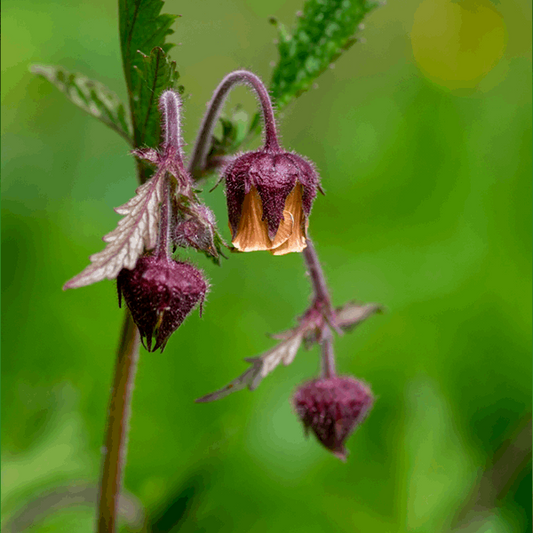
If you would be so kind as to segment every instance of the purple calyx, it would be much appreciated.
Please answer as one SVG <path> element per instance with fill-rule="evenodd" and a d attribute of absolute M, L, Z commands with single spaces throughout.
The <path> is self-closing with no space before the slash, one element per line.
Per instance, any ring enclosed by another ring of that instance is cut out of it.
<path fill-rule="evenodd" d="M 188 263 L 180 262 L 165 257 L 143 256 L 138 260 L 134 270 L 123 269 L 117 279 L 117 286 L 119 297 L 119 306 L 123 296 L 139 330 L 143 344 L 148 351 L 163 350 L 170 336 L 183 322 L 196 305 L 200 302 L 200 313 L 203 302 L 208 289 L 208 285 L 201 271 Z M 155 338 L 155 344 L 152 348 L 152 338 Z"/>
<path fill-rule="evenodd" d="M 342 460 L 346 460 L 347 454 L 344 443 L 366 416 L 373 403 L 373 397 L 369 388 L 355 378 L 336 376 L 329 378 L 315 379 L 298 388 L 293 398 L 293 404 L 298 415 L 304 425 L 306 432 L 311 429 L 324 447 L 331 451 Z"/>
<path fill-rule="evenodd" d="M 309 216 L 319 183 L 318 175 L 312 165 L 302 157 L 296 154 L 282 151 L 268 151 L 262 150 L 246 153 L 235 159 L 227 168 L 225 172 L 226 190 L 229 221 L 233 237 L 235 237 L 242 213 L 245 196 L 250 193 L 253 187 L 258 191 L 263 209 L 262 220 L 266 222 L 270 239 L 274 240 L 282 220 L 287 198 L 297 184 L 301 185 L 303 190 L 302 199 L 302 207 L 305 217 Z"/>

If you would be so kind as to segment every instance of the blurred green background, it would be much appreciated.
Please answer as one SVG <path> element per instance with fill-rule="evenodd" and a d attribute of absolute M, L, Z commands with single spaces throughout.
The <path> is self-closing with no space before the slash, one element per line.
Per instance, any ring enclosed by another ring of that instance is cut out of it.
<path fill-rule="evenodd" d="M 243 358 L 259 354 L 274 344 L 265 334 L 287 329 L 307 305 L 310 291 L 299 254 L 274 258 L 267 253 L 233 255 L 219 269 L 200 256 L 193 256 L 211 279 L 212 287 L 202 320 L 196 312 L 170 340 L 164 354 L 142 352 L 134 392 L 125 486 L 128 497 L 124 530 L 137 530 L 144 519 L 152 531 L 221 532 L 439 532 L 466 526 L 466 531 L 513 533 L 531 531 L 530 421 L 531 417 L 531 4 L 525 0 L 405 1 L 379 7 L 366 20 L 361 40 L 282 115 L 280 123 L 284 145 L 315 160 L 328 195 L 315 201 L 310 227 L 337 305 L 354 298 L 386 305 L 389 311 L 336 341 L 339 370 L 370 382 L 377 399 L 373 412 L 347 444 L 351 454 L 345 465 L 304 435 L 289 402 L 295 387 L 318 372 L 318 350 L 302 351 L 290 367 L 277 369 L 255 392 L 242 391 L 214 404 L 193 404 L 193 400 L 224 385 L 247 368 Z M 114 1 L 68 2 L 9 0 L 3 3 L 2 89 L 2 201 L 3 307 L 2 501 L 5 530 L 91 532 L 106 412 L 121 318 L 112 281 L 62 293 L 62 284 L 87 266 L 89 255 L 102 249 L 101 237 L 115 227 L 118 217 L 111 209 L 130 199 L 136 186 L 133 160 L 123 139 L 73 106 L 61 93 L 27 71 L 32 62 L 59 64 L 98 79 L 125 99 Z M 171 40 L 181 45 L 172 50 L 186 89 L 184 135 L 190 149 L 206 103 L 219 80 L 232 68 L 250 68 L 268 81 L 277 56 L 270 14 L 291 26 L 302 2 L 248 0 L 183 2 L 168 0 L 164 12 L 181 14 Z M 205 195 L 228 238 L 224 196 L 221 188 Z M 229 102 L 254 110 L 255 99 L 239 88 Z"/>

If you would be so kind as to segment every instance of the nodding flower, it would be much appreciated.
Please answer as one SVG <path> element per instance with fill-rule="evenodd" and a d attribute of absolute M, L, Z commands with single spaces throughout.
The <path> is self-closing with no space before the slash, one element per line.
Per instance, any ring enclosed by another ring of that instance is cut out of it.
<path fill-rule="evenodd" d="M 237 85 L 244 84 L 255 93 L 260 104 L 263 121 L 264 146 L 259 150 L 242 154 L 234 159 L 226 168 L 221 177 L 225 180 L 229 222 L 232 235 L 232 244 L 242 252 L 266 250 L 277 256 L 306 249 L 308 218 L 318 189 L 322 192 L 319 182 L 319 177 L 312 163 L 298 154 L 285 151 L 279 143 L 272 102 L 268 90 L 258 76 L 246 70 L 236 70 L 227 75 L 216 88 L 201 127 L 190 164 L 191 170 L 200 173 L 206 167 L 210 142 L 216 122 L 229 91 Z"/>
<path fill-rule="evenodd" d="M 319 177 L 312 164 L 302 157 L 294 153 L 286 152 L 281 149 L 273 150 L 262 149 L 258 151 L 246 153 L 235 159 L 225 170 L 226 193 L 229 221 L 232 237 L 232 244 L 242 252 L 268 250 L 274 255 L 281 255 L 293 252 L 301 252 L 306 246 L 308 219 L 319 186 Z"/>
<path fill-rule="evenodd" d="M 190 264 L 176 261 L 166 257 L 144 256 L 138 260 L 134 270 L 122 269 L 117 279 L 117 286 L 119 297 L 119 306 L 123 296 L 129 308 L 133 319 L 139 330 L 143 344 L 148 351 L 163 350 L 170 336 L 183 322 L 188 314 L 200 303 L 200 311 L 207 291 L 208 285 L 199 269 Z M 152 347 L 152 338 L 155 338 L 155 345 Z"/>
<path fill-rule="evenodd" d="M 293 398 L 293 405 L 307 432 L 311 429 L 323 446 L 332 452 L 343 461 L 347 459 L 347 453 L 344 443 L 366 416 L 373 403 L 373 397 L 370 389 L 359 381 L 351 377 L 334 376 L 330 378 L 315 379 L 298 388 Z"/>

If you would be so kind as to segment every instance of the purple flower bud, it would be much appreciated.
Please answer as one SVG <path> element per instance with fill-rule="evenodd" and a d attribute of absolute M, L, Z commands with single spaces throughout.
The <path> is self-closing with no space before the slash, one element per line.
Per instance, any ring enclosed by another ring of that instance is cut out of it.
<path fill-rule="evenodd" d="M 352 377 L 342 377 L 336 376 L 331 378 L 325 378 L 313 380 L 298 388 L 293 398 L 293 405 L 307 432 L 312 429 L 319 441 L 328 449 L 341 459 L 346 460 L 347 452 L 344 446 L 344 442 L 364 419 L 373 403 L 373 397 L 369 388 Z"/>
<path fill-rule="evenodd" d="M 167 258 L 159 258 L 152 256 L 144 256 L 139 258 L 133 270 L 122 269 L 117 278 L 117 286 L 119 297 L 119 307 L 123 296 L 141 335 L 143 344 L 148 351 L 163 350 L 170 336 L 182 323 L 195 306 L 200 302 L 200 312 L 208 287 L 207 283 L 199 270 L 192 265 Z M 157 340 L 152 350 L 152 336 Z"/>
<path fill-rule="evenodd" d="M 186 248 L 189 247 L 204 251 L 213 257 L 218 258 L 218 253 L 215 242 L 216 228 L 216 222 L 214 214 L 207 206 L 200 204 L 193 204 L 187 209 L 183 208 L 176 213 L 174 223 L 174 229 L 172 239 L 175 245 Z"/>
<path fill-rule="evenodd" d="M 232 244 L 241 251 L 269 250 L 275 255 L 281 255 L 291 252 L 301 252 L 306 246 L 308 219 L 319 183 L 319 178 L 312 164 L 297 154 L 280 151 L 261 150 L 243 154 L 234 160 L 225 170 L 226 191 L 230 229 L 232 233 Z"/>

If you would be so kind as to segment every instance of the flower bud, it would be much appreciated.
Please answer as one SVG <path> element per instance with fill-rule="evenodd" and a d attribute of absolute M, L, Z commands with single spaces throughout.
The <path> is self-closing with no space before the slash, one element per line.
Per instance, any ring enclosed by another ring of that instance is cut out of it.
<path fill-rule="evenodd" d="M 214 214 L 207 206 L 200 204 L 193 204 L 186 210 L 182 209 L 175 214 L 174 227 L 172 238 L 174 244 L 183 248 L 191 247 L 205 252 L 213 257 L 218 258 L 218 250 L 215 242 L 216 232 L 216 222 Z"/>
<path fill-rule="evenodd" d="M 234 160 L 225 170 L 226 190 L 229 220 L 233 245 L 241 251 L 269 250 L 275 255 L 281 255 L 291 252 L 301 252 L 306 246 L 308 219 L 319 183 L 319 178 L 311 163 L 297 154 L 279 151 L 260 150 L 243 154 Z"/>
<path fill-rule="evenodd" d="M 208 286 L 201 272 L 192 265 L 167 258 L 159 258 L 152 256 L 144 256 L 139 258 L 133 270 L 122 269 L 117 278 L 117 285 L 120 307 L 122 295 L 130 310 L 133 319 L 139 330 L 143 344 L 148 351 L 163 350 L 170 336 L 182 323 L 186 317 L 199 302 L 202 306 Z M 157 340 L 152 350 L 152 336 Z"/>
<path fill-rule="evenodd" d="M 346 460 L 347 454 L 344 443 L 355 429 L 364 419 L 373 402 L 373 397 L 369 388 L 352 377 L 344 377 L 337 376 L 330 378 L 324 378 L 311 381 L 298 388 L 293 398 L 293 404 L 298 415 L 304 425 L 306 433 L 311 429 L 322 444 L 342 460 Z"/>

